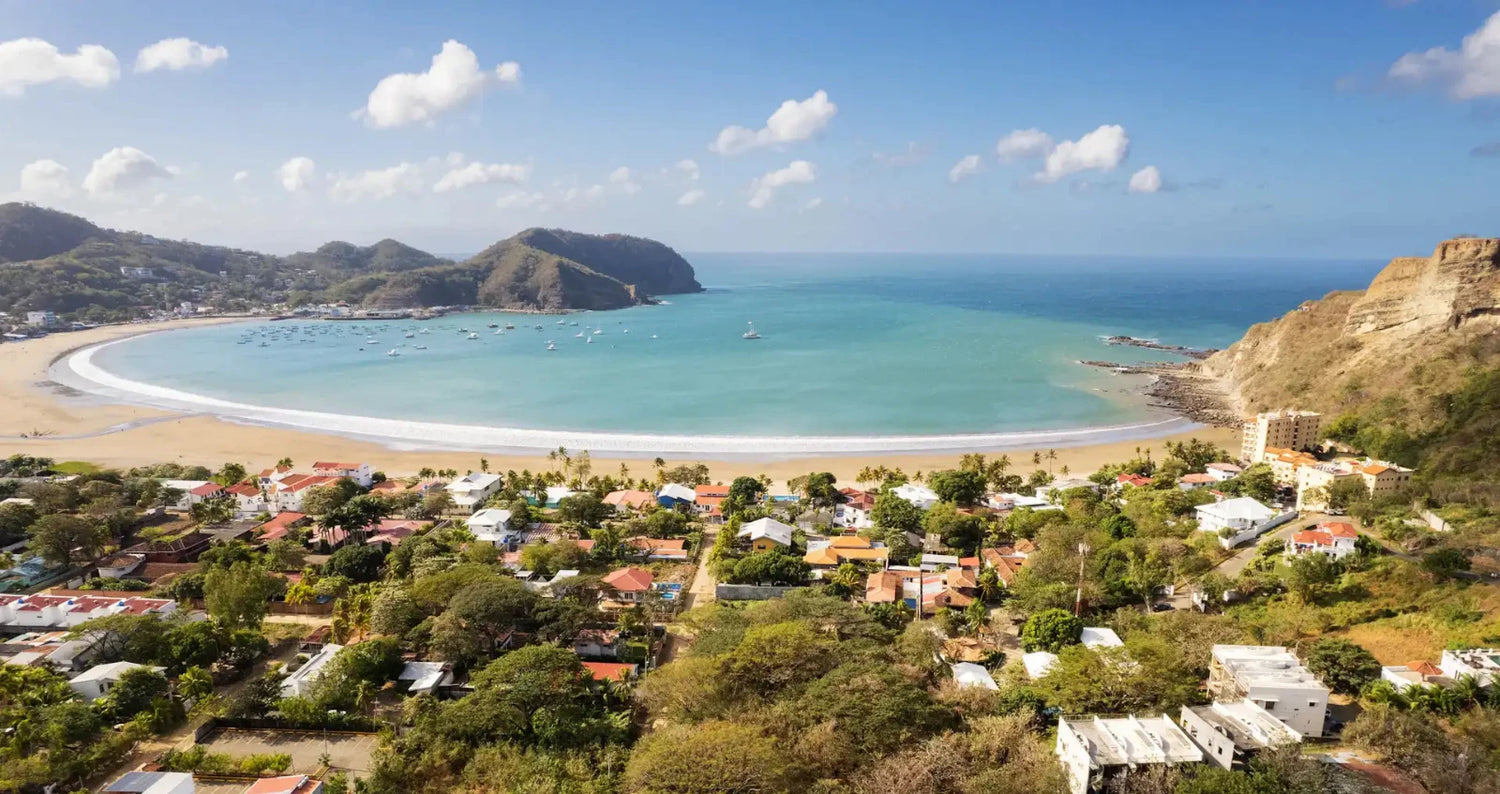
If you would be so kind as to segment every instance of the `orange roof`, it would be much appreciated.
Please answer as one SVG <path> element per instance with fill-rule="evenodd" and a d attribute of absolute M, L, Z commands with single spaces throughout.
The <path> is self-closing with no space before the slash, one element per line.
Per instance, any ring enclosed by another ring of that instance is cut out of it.
<path fill-rule="evenodd" d="M 657 554 L 665 552 L 677 552 L 686 553 L 685 545 L 686 541 L 682 538 L 664 539 L 658 539 L 641 536 L 626 539 L 626 544 L 652 554 Z"/>
<path fill-rule="evenodd" d="M 371 486 L 371 491 L 390 492 L 402 492 L 411 489 L 403 481 L 391 479 L 387 479 L 375 484 Z"/>
<path fill-rule="evenodd" d="M 304 775 L 292 775 L 267 778 L 261 778 L 247 789 L 243 794 L 305 794 L 316 789 L 321 785 L 320 781 Z"/>
<path fill-rule="evenodd" d="M 268 478 L 274 474 L 283 473 L 291 470 L 292 466 L 280 466 L 273 468 L 268 468 L 261 471 L 259 476 L 262 478 Z"/>
<path fill-rule="evenodd" d="M 358 463 L 338 462 L 315 462 L 312 466 L 314 470 L 324 469 L 331 470 L 358 470 L 363 464 Z"/>
<path fill-rule="evenodd" d="M 872 548 L 872 543 L 868 539 L 860 537 L 856 535 L 841 535 L 830 538 L 829 545 L 835 548 L 844 549 L 867 549 Z"/>
<path fill-rule="evenodd" d="M 1117 483 L 1122 484 L 1127 484 L 1136 487 L 1140 487 L 1152 482 L 1152 478 L 1143 476 L 1138 474 L 1121 474 L 1117 476 Z"/>
<path fill-rule="evenodd" d="M 1031 539 L 1022 538 L 1016 540 L 1013 545 L 1016 552 L 1023 554 L 1027 554 L 1034 553 L 1037 549 L 1036 544 Z"/>
<path fill-rule="evenodd" d="M 638 490 L 618 490 L 611 492 L 604 497 L 604 503 L 616 506 L 624 506 L 638 509 L 645 506 L 656 503 L 656 496 L 650 492 Z"/>
<path fill-rule="evenodd" d="M 581 662 L 582 666 L 587 674 L 595 680 L 624 680 L 635 671 L 636 665 L 627 663 L 589 662 Z"/>
<path fill-rule="evenodd" d="M 866 586 L 866 601 L 872 603 L 889 603 L 899 600 L 903 583 L 903 578 L 899 572 L 887 571 L 882 571 L 868 575 Z"/>
<path fill-rule="evenodd" d="M 650 590 L 654 577 L 650 571 L 638 568 L 628 567 L 613 571 L 602 578 L 603 583 L 618 591 L 627 592 L 641 592 Z"/>
<path fill-rule="evenodd" d="M 976 556 L 977 557 L 966 557 L 960 558 L 959 564 L 961 568 L 968 569 L 976 569 L 982 567 L 980 558 Z"/>
<path fill-rule="evenodd" d="M 698 498 L 711 497 L 726 498 L 729 493 L 729 487 L 721 485 L 699 485 L 695 487 L 695 492 Z"/>
<path fill-rule="evenodd" d="M 1192 484 L 1204 484 L 1217 482 L 1217 479 L 1212 476 L 1205 473 L 1190 473 L 1180 478 L 1180 482 Z"/>
<path fill-rule="evenodd" d="M 885 561 L 888 556 L 888 550 L 884 548 L 842 548 L 830 545 L 807 553 L 803 559 L 810 564 L 829 566 L 851 561 Z"/>
<path fill-rule="evenodd" d="M 1370 464 L 1361 467 L 1360 471 L 1365 474 L 1377 476 L 1391 470 L 1391 467 L 1379 464 Z"/>
<path fill-rule="evenodd" d="M 1407 667 L 1420 674 L 1426 676 L 1440 676 L 1443 674 L 1440 668 L 1425 660 L 1407 663 Z"/>
<path fill-rule="evenodd" d="M 1316 527 L 1335 537 L 1354 538 L 1358 538 L 1358 532 L 1352 524 L 1345 522 L 1323 522 Z"/>
<path fill-rule="evenodd" d="M 948 569 L 945 573 L 946 582 L 949 587 L 962 589 L 965 588 L 975 588 L 977 585 L 975 574 L 972 570 L 968 570 L 961 568 Z"/>
<path fill-rule="evenodd" d="M 210 496 L 224 491 L 224 488 L 216 483 L 206 483 L 189 490 L 191 494 L 197 496 Z"/>

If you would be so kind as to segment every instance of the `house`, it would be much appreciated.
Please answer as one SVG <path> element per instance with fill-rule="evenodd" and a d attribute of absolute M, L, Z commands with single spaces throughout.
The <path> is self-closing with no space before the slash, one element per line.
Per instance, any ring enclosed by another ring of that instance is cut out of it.
<path fill-rule="evenodd" d="M 341 478 L 321 475 L 290 474 L 275 483 L 270 492 L 271 504 L 277 511 L 303 512 L 303 499 L 312 489 L 330 485 L 336 482 Z"/>
<path fill-rule="evenodd" d="M 620 632 L 613 629 L 582 629 L 574 638 L 572 648 L 573 652 L 580 657 L 597 657 L 618 658 L 620 647 Z"/>
<path fill-rule="evenodd" d="M 1065 491 L 1082 488 L 1095 492 L 1099 492 L 1100 486 L 1091 480 L 1080 478 L 1064 478 L 1052 481 L 1049 485 L 1040 486 L 1035 489 L 1036 497 L 1051 502 L 1053 494 L 1060 494 Z"/>
<path fill-rule="evenodd" d="M 451 685 L 455 680 L 449 664 L 441 662 L 427 661 L 407 661 L 397 678 L 397 682 L 410 682 L 407 691 L 413 695 L 426 693 L 433 694 L 441 687 Z"/>
<path fill-rule="evenodd" d="M 936 614 L 939 609 L 962 609 L 974 602 L 974 597 L 960 588 L 952 585 L 945 573 L 931 573 L 902 578 L 902 600 L 915 611 L 920 603 L 922 614 Z"/>
<path fill-rule="evenodd" d="M 652 590 L 653 575 L 650 571 L 640 568 L 628 567 L 612 571 L 601 579 L 603 584 L 610 588 L 613 600 L 627 604 L 643 602 Z"/>
<path fill-rule="evenodd" d="M 1116 475 L 1116 488 L 1131 487 L 1144 487 L 1153 482 L 1153 478 L 1134 473 Z"/>
<path fill-rule="evenodd" d="M 121 553 L 102 560 L 96 564 L 98 576 L 102 578 L 117 579 L 125 578 L 144 565 L 145 559 L 143 555 Z"/>
<path fill-rule="evenodd" d="M 1410 482 L 1414 470 L 1393 463 L 1366 459 L 1359 467 L 1358 472 L 1364 480 L 1367 489 L 1373 498 L 1394 492 Z"/>
<path fill-rule="evenodd" d="M 1044 651 L 1036 651 L 1022 654 L 1022 664 L 1029 678 L 1035 680 L 1046 676 L 1059 659 L 1055 654 Z"/>
<path fill-rule="evenodd" d="M 327 665 L 344 646 L 328 642 L 321 649 L 282 681 L 281 692 L 284 697 L 303 697 L 308 695 L 313 685 L 322 674 Z"/>
<path fill-rule="evenodd" d="M 269 504 L 263 492 L 258 486 L 248 483 L 238 483 L 225 490 L 235 499 L 235 516 L 242 518 L 255 516 L 268 511 Z"/>
<path fill-rule="evenodd" d="M 1263 462 L 1270 466 L 1274 480 L 1280 486 L 1293 487 L 1297 486 L 1298 472 L 1302 467 L 1317 465 L 1320 461 L 1313 455 L 1297 450 L 1282 448 L 1267 448 L 1261 460 L 1251 462 Z"/>
<path fill-rule="evenodd" d="M 919 508 L 925 510 L 930 508 L 939 501 L 937 494 L 929 488 L 915 483 L 906 483 L 892 489 L 891 493 L 909 502 Z"/>
<path fill-rule="evenodd" d="M 579 492 L 564 486 L 550 486 L 545 489 L 544 493 L 543 506 L 549 508 L 555 508 L 559 506 L 562 501 L 581 492 Z"/>
<path fill-rule="evenodd" d="M 1110 718 L 1095 716 L 1063 717 L 1059 719 L 1055 752 L 1064 770 L 1072 794 L 1081 794 L 1100 787 L 1104 780 L 1119 774 L 1130 774 L 1147 765 L 1197 763 L 1203 761 L 1203 753 L 1178 726 L 1165 716 L 1139 717 L 1133 716 Z"/>
<path fill-rule="evenodd" d="M 54 591 L 28 595 L 6 594 L 0 595 L 0 626 L 15 628 L 40 629 L 69 629 L 92 619 L 116 614 L 153 615 L 163 616 L 175 613 L 179 607 L 175 601 L 157 598 L 106 596 L 90 591 Z"/>
<path fill-rule="evenodd" d="M 1329 691 L 1286 647 L 1269 646 L 1214 645 L 1207 688 L 1210 696 L 1219 701 L 1251 700 L 1303 737 L 1322 737 Z"/>
<path fill-rule="evenodd" d="M 107 695 L 120 681 L 126 673 L 140 669 L 164 672 L 164 667 L 147 666 L 124 661 L 97 665 L 69 680 L 69 687 L 87 701 L 93 702 Z"/>
<path fill-rule="evenodd" d="M 988 670 L 978 664 L 966 662 L 951 664 L 952 677 L 960 688 L 966 688 L 975 687 L 998 691 L 999 687 Z"/>
<path fill-rule="evenodd" d="M 257 484 L 265 491 L 269 491 L 271 487 L 293 473 L 292 466 L 277 466 L 277 467 L 265 469 L 260 472 L 257 478 Z"/>
<path fill-rule="evenodd" d="M 172 505 L 167 505 L 168 509 L 180 511 L 187 511 L 194 505 L 204 500 L 207 496 L 194 493 L 198 492 L 208 495 L 213 495 L 223 488 L 209 481 L 197 480 L 165 479 L 160 481 L 163 489 L 170 489 L 179 493 L 178 499 Z"/>
<path fill-rule="evenodd" d="M 55 313 L 51 311 L 28 311 L 26 314 L 26 324 L 33 327 L 48 328 L 55 327 L 58 323 L 58 319 Z"/>
<path fill-rule="evenodd" d="M 478 541 L 490 544 L 497 547 L 508 547 L 518 540 L 524 531 L 511 527 L 512 514 L 510 510 L 494 508 L 487 508 L 474 513 L 467 521 L 468 528 Z"/>
<path fill-rule="evenodd" d="M 323 790 L 323 782 L 305 775 L 290 775 L 259 779 L 246 790 L 243 794 L 320 794 Z"/>
<path fill-rule="evenodd" d="M 678 483 L 667 483 L 658 490 L 656 495 L 659 504 L 663 507 L 671 509 L 691 507 L 696 499 L 696 493 L 694 489 Z"/>
<path fill-rule="evenodd" d="M 794 528 L 771 517 L 763 517 L 742 526 L 736 537 L 750 538 L 752 551 L 757 552 L 769 551 L 776 548 L 786 549 L 792 546 Z"/>
<path fill-rule="evenodd" d="M 1473 676 L 1482 688 L 1500 683 L 1500 649 L 1494 648 L 1460 650 L 1444 650 L 1440 658 L 1439 667 L 1443 675 L 1455 679 L 1462 675 Z"/>
<path fill-rule="evenodd" d="M 928 553 L 923 553 L 919 559 L 919 566 L 922 571 L 927 572 L 936 571 L 939 567 L 950 568 L 961 568 L 960 560 L 957 556 Z"/>
<path fill-rule="evenodd" d="M 1252 754 L 1280 746 L 1299 743 L 1303 737 L 1251 700 L 1242 700 L 1231 702 L 1217 702 L 1202 706 L 1182 706 L 1179 721 L 1186 734 L 1203 752 L 1207 762 L 1227 769 L 1242 768 Z"/>
<path fill-rule="evenodd" d="M 604 497 L 603 502 L 614 507 L 618 511 L 629 510 L 637 512 L 641 512 L 656 504 L 656 496 L 649 491 L 635 490 L 617 490 L 609 493 Z"/>
<path fill-rule="evenodd" d="M 888 550 L 883 547 L 876 548 L 869 545 L 863 546 L 829 543 L 825 545 L 813 546 L 804 556 L 804 561 L 816 569 L 824 569 L 835 568 L 846 562 L 863 562 L 876 564 L 884 568 L 888 559 Z"/>
<path fill-rule="evenodd" d="M 479 472 L 471 472 L 449 483 L 446 487 L 456 507 L 466 512 L 472 512 L 500 490 L 502 483 L 501 475 Z"/>
<path fill-rule="evenodd" d="M 1396 666 L 1382 666 L 1380 678 L 1392 684 L 1397 691 L 1403 691 L 1410 687 L 1432 685 L 1450 687 L 1454 679 L 1444 674 L 1440 667 L 1423 660 Z"/>
<path fill-rule="evenodd" d="M 1252 539 L 1277 526 L 1296 517 L 1295 511 L 1280 514 L 1250 497 L 1240 497 L 1195 507 L 1199 531 L 1218 533 L 1222 547 L 1228 549 Z"/>
<path fill-rule="evenodd" d="M 133 771 L 126 773 L 100 790 L 101 794 L 194 794 L 197 790 L 192 773 L 182 772 Z"/>
<path fill-rule="evenodd" d="M 686 540 L 681 538 L 659 539 L 639 536 L 626 539 L 625 545 L 649 561 L 668 561 L 685 562 L 688 558 L 688 551 L 686 547 Z"/>
<path fill-rule="evenodd" d="M 1080 643 L 1087 647 L 1094 649 L 1109 647 L 1123 647 L 1124 643 L 1115 631 L 1106 627 L 1084 627 L 1080 635 Z"/>
<path fill-rule="evenodd" d="M 701 516 L 709 518 L 717 516 L 722 517 L 721 503 L 729 496 L 729 487 L 722 485 L 700 485 L 695 487 L 694 512 Z"/>
<path fill-rule="evenodd" d="M 1359 534 L 1351 524 L 1343 522 L 1324 522 L 1313 529 L 1297 532 L 1292 535 L 1286 550 L 1286 556 L 1299 556 L 1310 553 L 1323 553 L 1334 559 L 1340 559 L 1357 552 L 1356 544 Z"/>
<path fill-rule="evenodd" d="M 903 592 L 903 573 L 898 571 L 882 570 L 871 574 L 867 577 L 865 599 L 867 603 L 894 603 L 900 598 Z"/>
<path fill-rule="evenodd" d="M 845 488 L 840 491 L 842 501 L 834 507 L 834 523 L 847 528 L 860 529 L 874 527 L 871 515 L 876 497 L 872 493 L 851 488 Z"/>
<path fill-rule="evenodd" d="M 373 481 L 373 472 L 369 464 L 362 463 L 334 462 L 319 461 L 312 465 L 314 475 L 336 478 L 348 478 L 364 488 L 369 488 Z"/>
<path fill-rule="evenodd" d="M 1241 467 L 1232 463 L 1224 462 L 1215 462 L 1207 464 L 1205 473 L 1220 482 L 1229 480 L 1239 476 L 1244 471 Z"/>
<path fill-rule="evenodd" d="M 581 663 L 585 673 L 595 680 L 602 681 L 614 680 L 621 681 L 627 681 L 634 677 L 638 666 L 634 664 L 585 661 Z"/>
<path fill-rule="evenodd" d="M 1192 473 L 1182 476 L 1178 481 L 1178 486 L 1181 490 L 1188 491 L 1210 486 L 1220 481 L 1219 479 L 1212 475 L 1207 473 Z"/>
<path fill-rule="evenodd" d="M 1284 410 L 1259 414 L 1245 421 L 1242 430 L 1241 460 L 1251 464 L 1260 463 L 1273 449 L 1290 450 L 1300 450 L 1311 449 L 1319 444 L 1322 425 L 1321 414 L 1309 411 Z"/>
<path fill-rule="evenodd" d="M 1017 509 L 1025 508 L 1033 510 L 1059 510 L 1063 508 L 1044 499 L 1033 496 L 1011 493 L 1002 493 L 987 497 L 986 506 L 996 511 L 1007 512 Z"/>
<path fill-rule="evenodd" d="M 994 569 L 1002 583 L 1009 586 L 1026 563 L 1027 555 L 1019 551 L 1015 547 L 981 548 L 979 558 L 983 566 Z"/>
<path fill-rule="evenodd" d="M 311 518 L 304 513 L 291 511 L 278 513 L 268 521 L 255 527 L 254 531 L 259 541 L 270 542 L 285 537 L 291 530 L 303 527 L 311 523 Z"/>

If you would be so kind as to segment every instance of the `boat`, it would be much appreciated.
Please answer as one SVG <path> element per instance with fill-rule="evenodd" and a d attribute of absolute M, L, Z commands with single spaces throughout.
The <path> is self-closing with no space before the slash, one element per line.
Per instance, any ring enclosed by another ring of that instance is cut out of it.
<path fill-rule="evenodd" d="M 404 334 L 404 338 L 410 339 L 415 337 L 415 333 L 408 332 Z"/>
<path fill-rule="evenodd" d="M 512 323 L 507 323 L 503 326 L 505 330 L 514 330 L 516 326 Z"/>
<path fill-rule="evenodd" d="M 402 354 L 394 348 L 387 351 L 386 356 L 391 357 L 398 357 Z"/>
<path fill-rule="evenodd" d="M 628 329 L 623 329 L 622 333 L 626 334 L 630 334 L 630 330 Z"/>
<path fill-rule="evenodd" d="M 592 337 L 590 337 L 586 339 L 586 343 L 591 344 L 592 344 L 593 340 Z"/>
<path fill-rule="evenodd" d="M 467 339 L 474 340 L 478 339 L 478 334 L 472 332 L 468 334 Z"/>
<path fill-rule="evenodd" d="M 749 328 L 742 336 L 743 339 L 750 340 L 756 340 L 761 339 L 761 337 L 754 328 L 753 321 L 747 323 Z"/>
<path fill-rule="evenodd" d="M 494 335 L 503 335 L 504 332 L 503 329 L 497 328 L 494 332 Z"/>
<path fill-rule="evenodd" d="M 419 350 L 426 350 L 428 346 L 422 345 L 416 345 L 415 344 L 414 349 Z"/>
<path fill-rule="evenodd" d="M 550 351 L 555 351 L 556 347 L 553 341 L 549 340 L 547 344 L 546 349 Z"/>
<path fill-rule="evenodd" d="M 264 341 L 263 341 L 259 343 L 259 347 L 269 347 L 269 343 Z"/>
<path fill-rule="evenodd" d="M 656 339 L 659 337 L 655 334 L 653 334 L 652 336 L 651 334 L 651 339 Z"/>
<path fill-rule="evenodd" d="M 536 331 L 537 330 L 539 331 L 544 330 L 544 326 L 540 324 L 538 324 L 534 326 Z"/>
<path fill-rule="evenodd" d="M 420 329 L 419 333 L 424 334 L 429 334 L 431 329 L 427 328 L 423 328 L 421 329 Z"/>
<path fill-rule="evenodd" d="M 379 340 L 373 338 L 369 338 L 366 340 L 366 344 L 378 344 Z"/>
<path fill-rule="evenodd" d="M 597 328 L 592 332 L 595 336 L 596 335 L 602 334 L 602 328 Z"/>
<path fill-rule="evenodd" d="M 556 325 L 560 325 L 558 326 L 564 325 L 566 321 L 562 319 L 560 319 L 556 321 Z"/>
<path fill-rule="evenodd" d="M 584 338 L 585 334 L 581 331 L 576 334 L 575 333 L 575 338 Z"/>
<path fill-rule="evenodd" d="M 490 323 L 486 325 L 489 328 L 497 328 L 499 327 L 497 323 Z"/>

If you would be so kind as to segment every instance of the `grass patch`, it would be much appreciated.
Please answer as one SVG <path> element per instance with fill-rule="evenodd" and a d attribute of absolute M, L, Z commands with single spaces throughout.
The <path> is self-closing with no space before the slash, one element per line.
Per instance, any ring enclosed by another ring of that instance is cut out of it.
<path fill-rule="evenodd" d="M 60 473 L 72 475 L 78 475 L 93 474 L 101 471 L 100 467 L 95 464 L 84 461 L 64 461 L 53 465 L 51 469 Z"/>

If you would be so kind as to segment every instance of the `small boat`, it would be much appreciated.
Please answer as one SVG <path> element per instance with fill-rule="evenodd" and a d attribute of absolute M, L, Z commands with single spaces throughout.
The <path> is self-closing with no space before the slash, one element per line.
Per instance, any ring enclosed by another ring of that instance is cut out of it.
<path fill-rule="evenodd" d="M 630 330 L 628 329 L 624 329 L 622 333 L 627 334 L 631 333 L 630 332 Z"/>
<path fill-rule="evenodd" d="M 586 339 L 586 343 L 590 344 L 594 343 L 592 337 L 590 337 Z"/>
<path fill-rule="evenodd" d="M 595 336 L 596 335 L 602 334 L 602 328 L 597 328 L 592 332 Z"/>
<path fill-rule="evenodd" d="M 415 333 L 408 332 L 404 334 L 404 338 L 410 339 L 415 337 Z"/>
<path fill-rule="evenodd" d="M 503 326 L 505 330 L 514 330 L 516 326 L 512 323 L 507 323 Z"/>
<path fill-rule="evenodd" d="M 547 351 L 555 351 L 556 349 L 554 342 L 549 340 L 546 347 Z"/>
<path fill-rule="evenodd" d="M 494 335 L 503 335 L 504 332 L 503 329 L 497 328 L 494 332 Z"/>
<path fill-rule="evenodd" d="M 748 340 L 756 340 L 761 339 L 761 337 L 754 328 L 753 321 L 747 323 L 749 330 L 742 334 L 742 338 Z"/>
<path fill-rule="evenodd" d="M 398 357 L 402 354 L 397 350 L 393 348 L 387 351 L 386 356 L 391 357 Z"/>
<path fill-rule="evenodd" d="M 579 322 L 575 321 L 570 322 L 570 326 L 575 326 L 575 327 L 579 325 Z"/>
<path fill-rule="evenodd" d="M 269 347 L 269 343 L 264 341 L 263 341 L 259 343 L 259 347 Z"/>
<path fill-rule="evenodd" d="M 655 334 L 653 334 L 652 336 L 651 334 L 651 339 L 656 339 L 659 337 Z"/>
<path fill-rule="evenodd" d="M 468 334 L 467 339 L 472 340 L 478 340 L 478 334 L 472 332 Z"/>
<path fill-rule="evenodd" d="M 373 338 L 369 338 L 366 340 L 366 344 L 378 344 L 378 340 Z"/>
<path fill-rule="evenodd" d="M 430 333 L 430 329 L 426 328 L 421 328 L 423 329 L 420 329 L 419 333 L 424 334 L 428 334 Z"/>
<path fill-rule="evenodd" d="M 560 319 L 556 321 L 556 325 L 560 325 L 558 326 L 564 325 L 566 321 L 562 319 Z"/>
<path fill-rule="evenodd" d="M 428 346 L 422 345 L 416 345 L 415 344 L 414 349 L 419 350 L 426 350 Z"/>
<path fill-rule="evenodd" d="M 497 328 L 499 327 L 497 323 L 490 323 L 486 325 L 489 328 Z"/>
<path fill-rule="evenodd" d="M 544 326 L 540 324 L 538 324 L 534 326 L 536 331 L 537 330 L 539 331 L 544 330 Z"/>

